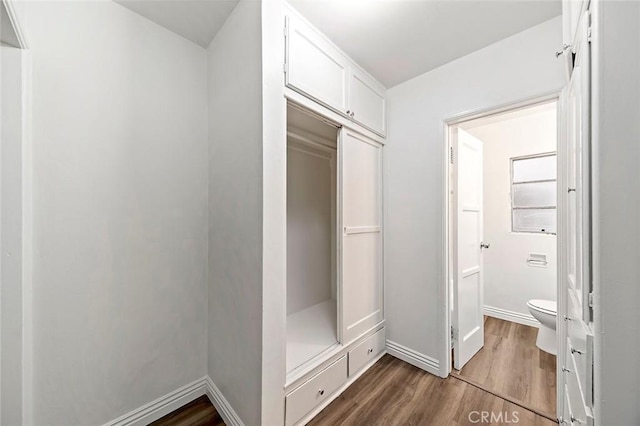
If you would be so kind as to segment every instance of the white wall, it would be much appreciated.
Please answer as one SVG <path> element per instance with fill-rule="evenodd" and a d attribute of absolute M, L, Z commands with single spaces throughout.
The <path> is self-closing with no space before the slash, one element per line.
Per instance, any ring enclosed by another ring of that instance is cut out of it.
<path fill-rule="evenodd" d="M 593 208 L 594 245 L 595 333 L 595 411 L 597 425 L 615 424 L 624 425 L 640 424 L 640 405 L 638 401 L 638 385 L 640 381 L 640 370 L 635 366 L 640 357 L 640 333 L 636 332 L 640 320 L 640 284 L 640 223 L 639 219 L 640 203 L 640 122 L 637 118 L 640 114 L 640 25 L 640 2 L 613 2 L 601 1 L 593 2 L 595 27 L 593 46 L 596 63 L 593 77 L 597 90 L 594 94 L 595 106 Z"/>
<path fill-rule="evenodd" d="M 250 425 L 260 424 L 261 414 L 262 325 L 262 210 L 262 97 L 261 64 L 261 3 L 252 1 L 240 1 L 208 48 L 209 146 L 209 260 L 208 371 L 210 376 L 245 424 Z"/>
<path fill-rule="evenodd" d="M 22 424 L 22 382 L 23 378 L 22 353 L 22 345 L 23 307 L 22 303 L 23 229 L 22 191 L 23 107 L 22 75 L 23 67 L 22 51 L 14 47 L 0 46 L 1 86 L 0 108 L 1 112 L 0 124 L 1 128 L 0 144 L 0 204 L 2 208 L 0 227 L 0 252 L 2 256 L 0 262 L 0 415 L 0 424 L 15 425 Z"/>
<path fill-rule="evenodd" d="M 498 121 L 467 129 L 467 131 L 483 142 L 484 152 L 483 190 L 484 198 L 484 242 L 489 243 L 491 248 L 483 250 L 484 280 L 484 306 L 505 311 L 508 316 L 512 313 L 523 315 L 535 321 L 528 311 L 526 304 L 531 299 L 557 300 L 557 272 L 556 235 L 512 232 L 511 227 L 511 158 L 556 151 L 557 142 L 556 107 L 552 106 L 535 107 L 528 112 L 522 112 L 504 116 Z M 526 262 L 530 253 L 546 254 L 549 263 L 546 268 L 531 266 Z"/>
<path fill-rule="evenodd" d="M 388 340 L 410 348 L 420 357 L 439 365 L 440 374 L 446 374 L 447 349 L 445 264 L 444 241 L 445 237 L 444 172 L 445 157 L 444 120 L 465 112 L 487 108 L 560 89 L 563 84 L 562 67 L 553 54 L 562 43 L 561 21 L 558 17 L 394 87 L 388 91 L 389 111 L 389 126 L 388 143 L 385 147 L 385 295 Z"/>
<path fill-rule="evenodd" d="M 206 51 L 112 2 L 68 2 L 25 2 L 23 12 L 33 58 L 34 277 L 33 287 L 34 377 L 34 425 L 95 425 L 114 419 L 206 374 L 207 258 L 207 146 Z"/>

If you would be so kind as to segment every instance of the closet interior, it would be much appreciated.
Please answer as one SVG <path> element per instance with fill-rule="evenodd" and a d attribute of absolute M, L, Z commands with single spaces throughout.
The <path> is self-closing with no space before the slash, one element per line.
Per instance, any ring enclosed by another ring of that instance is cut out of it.
<path fill-rule="evenodd" d="M 302 369 L 307 363 L 338 344 L 338 294 L 337 203 L 337 159 L 338 127 L 290 102 L 287 108 L 287 289 L 286 293 L 287 321 L 286 362 L 287 374 Z"/>

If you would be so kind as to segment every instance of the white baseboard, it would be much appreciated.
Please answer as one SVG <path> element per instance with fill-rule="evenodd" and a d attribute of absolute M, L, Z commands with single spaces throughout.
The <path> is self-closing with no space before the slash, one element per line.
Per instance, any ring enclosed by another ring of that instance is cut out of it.
<path fill-rule="evenodd" d="M 484 305 L 484 315 L 493 317 L 529 326 L 537 328 L 539 327 L 539 323 L 534 317 L 529 314 L 524 314 Z"/>
<path fill-rule="evenodd" d="M 209 376 L 207 376 L 206 381 L 207 389 L 206 393 L 214 406 L 224 421 L 227 426 L 244 426 L 244 425 L 240 418 L 226 399 L 222 393 Z"/>
<path fill-rule="evenodd" d="M 391 355 L 430 373 L 437 376 L 441 376 L 439 371 L 440 365 L 439 361 L 426 355 L 422 354 L 395 342 L 387 340 L 386 342 L 387 348 L 387 352 Z"/>
<path fill-rule="evenodd" d="M 173 391 L 110 422 L 106 423 L 102 426 L 145 426 L 154 421 L 159 419 L 186 404 L 207 393 L 207 377 L 205 376 Z"/>
<path fill-rule="evenodd" d="M 103 426 L 145 426 L 159 419 L 203 395 L 207 395 L 222 418 L 228 426 L 243 426 L 242 422 L 210 377 L 205 376 L 173 391 L 110 422 L 104 424 Z"/>

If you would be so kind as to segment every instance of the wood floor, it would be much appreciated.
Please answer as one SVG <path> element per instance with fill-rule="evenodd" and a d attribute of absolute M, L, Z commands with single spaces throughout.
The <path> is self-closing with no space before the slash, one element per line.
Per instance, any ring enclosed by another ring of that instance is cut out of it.
<path fill-rule="evenodd" d="M 421 370 L 389 355 L 385 356 L 373 366 L 341 395 L 313 419 L 309 425 L 320 426 L 350 425 L 357 426 L 403 426 L 407 425 L 442 426 L 454 426 L 480 424 L 489 425 L 555 426 L 556 423 L 460 380 L 453 377 L 442 379 Z M 199 417 L 193 405 L 189 410 L 191 414 L 174 413 L 154 423 L 153 426 L 186 426 L 219 425 L 224 424 L 217 418 Z M 209 415 L 216 412 L 208 400 L 198 409 L 206 409 Z M 482 415 L 486 421 L 482 422 Z"/>
<path fill-rule="evenodd" d="M 538 329 L 527 326 L 491 317 L 485 317 L 485 346 L 458 373 L 461 377 L 469 379 L 487 389 L 521 402 L 525 406 L 530 407 L 554 418 L 556 417 L 556 357 L 538 349 L 535 343 Z"/>
<path fill-rule="evenodd" d="M 150 424 L 150 426 L 223 426 L 225 425 L 221 418 L 207 396 L 202 396 L 160 419 Z"/>
<path fill-rule="evenodd" d="M 543 426 L 552 426 L 556 423 L 497 397 L 476 387 L 452 377 L 441 379 L 388 355 L 386 355 L 308 424 L 313 425 L 362 425 L 373 426 L 414 425 L 437 426 L 483 424 L 499 425 L 516 423 L 520 425 Z M 479 421 L 484 411 L 489 421 L 483 423 Z M 492 412 L 495 420 L 490 422 Z"/>

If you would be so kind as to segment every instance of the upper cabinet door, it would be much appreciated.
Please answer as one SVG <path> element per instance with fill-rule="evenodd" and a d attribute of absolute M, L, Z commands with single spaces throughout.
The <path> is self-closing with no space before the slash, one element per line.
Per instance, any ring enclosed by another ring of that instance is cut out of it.
<path fill-rule="evenodd" d="M 350 130 L 343 128 L 341 132 L 340 153 L 342 189 L 341 199 L 342 209 L 342 280 L 340 288 L 341 309 L 342 343 L 346 345 L 383 321 L 382 226 L 382 146 Z"/>
<path fill-rule="evenodd" d="M 347 59 L 318 33 L 294 16 L 287 16 L 286 55 L 286 85 L 307 95 L 328 107 L 346 115 L 348 63 Z"/>
<path fill-rule="evenodd" d="M 384 87 L 356 67 L 350 67 L 349 78 L 349 86 L 348 109 L 352 118 L 359 123 L 371 130 L 383 136 L 386 134 L 386 91 Z"/>

